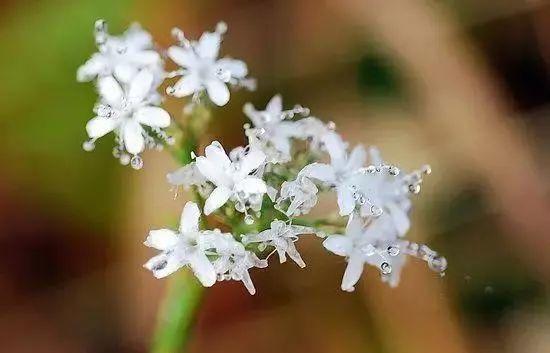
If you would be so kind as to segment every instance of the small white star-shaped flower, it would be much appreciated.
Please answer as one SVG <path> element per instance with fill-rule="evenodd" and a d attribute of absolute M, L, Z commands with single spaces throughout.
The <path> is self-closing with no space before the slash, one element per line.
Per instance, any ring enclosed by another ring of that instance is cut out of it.
<path fill-rule="evenodd" d="M 202 285 L 208 287 L 212 286 L 216 281 L 216 273 L 213 265 L 209 259 L 207 250 L 212 246 L 206 240 L 210 231 L 203 232 L 199 231 L 199 225 L 200 211 L 197 205 L 192 202 L 188 202 L 184 208 L 181 217 L 180 225 L 178 231 L 167 229 L 152 230 L 144 243 L 147 246 L 162 251 L 162 253 L 150 259 L 144 266 L 151 271 L 156 278 L 162 278 L 171 274 L 184 266 L 189 266 Z"/>
<path fill-rule="evenodd" d="M 244 236 L 242 240 L 243 244 L 258 243 L 263 247 L 270 246 L 274 247 L 279 257 L 280 263 L 284 263 L 286 260 L 286 254 L 288 254 L 291 259 L 302 268 L 306 266 L 294 244 L 298 239 L 299 235 L 316 233 L 313 228 L 303 226 L 289 225 L 282 221 L 274 220 L 271 224 L 270 229 L 268 229 L 256 234 L 248 234 Z"/>
<path fill-rule="evenodd" d="M 318 189 L 316 185 L 311 180 L 304 176 L 299 176 L 295 181 L 285 181 L 281 186 L 280 195 L 276 203 L 276 208 L 282 211 L 289 217 L 293 217 L 308 213 L 317 203 L 318 199 L 317 195 Z M 283 210 L 283 205 L 288 204 L 287 211 Z"/>
<path fill-rule="evenodd" d="M 246 79 L 248 72 L 247 66 L 243 61 L 227 58 L 218 59 L 222 35 L 225 31 L 225 25 L 218 24 L 216 32 L 204 32 L 199 40 L 191 42 L 185 39 L 182 31 L 174 30 L 181 45 L 171 46 L 168 50 L 168 56 L 182 68 L 173 74 L 182 76 L 176 84 L 167 90 L 168 94 L 178 97 L 182 97 L 206 91 L 211 101 L 218 106 L 222 106 L 228 103 L 230 95 L 227 85 L 234 86 L 248 86 L 251 81 Z"/>
<path fill-rule="evenodd" d="M 259 210 L 263 196 L 267 191 L 267 185 L 263 180 L 250 174 L 255 170 L 261 167 L 264 163 L 266 158 L 263 152 L 253 149 L 237 161 L 232 161 L 227 155 L 225 151 L 219 142 L 215 141 L 205 148 L 205 156 L 196 157 L 196 164 L 198 169 L 204 177 L 216 186 L 205 202 L 204 213 L 208 215 L 215 211 L 231 199 L 235 201 L 237 211 L 245 213 L 247 208 L 251 208 L 256 211 Z"/>
<path fill-rule="evenodd" d="M 112 76 L 100 77 L 97 84 L 101 102 L 96 108 L 97 115 L 87 123 L 86 130 L 91 140 L 87 143 L 93 144 L 95 140 L 111 132 L 115 132 L 123 148 L 132 155 L 136 155 L 142 152 L 147 144 L 154 145 L 154 138 L 141 125 L 149 126 L 158 138 L 169 139 L 161 129 L 170 126 L 170 116 L 164 109 L 152 105 L 149 99 L 149 95 L 153 82 L 153 76 L 148 70 L 142 70 L 131 80 L 127 88 L 122 87 Z"/>
<path fill-rule="evenodd" d="M 163 65 L 161 57 L 154 49 L 152 38 L 150 34 L 141 28 L 138 24 L 134 24 L 120 36 L 113 36 L 108 34 L 105 21 L 99 19 L 96 23 L 95 37 L 99 52 L 93 54 L 91 58 L 77 70 L 77 80 L 82 82 L 92 80 L 104 76 L 113 76 L 120 82 L 125 84 L 129 83 L 138 72 L 143 69 L 147 69 L 155 74 L 155 81 L 159 83 L 162 79 L 163 73 Z"/>

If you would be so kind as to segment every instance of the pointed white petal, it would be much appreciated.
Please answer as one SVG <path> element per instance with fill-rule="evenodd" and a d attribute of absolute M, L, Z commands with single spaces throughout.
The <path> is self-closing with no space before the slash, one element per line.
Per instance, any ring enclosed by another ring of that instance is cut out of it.
<path fill-rule="evenodd" d="M 141 108 L 134 113 L 133 118 L 140 123 L 149 126 L 154 127 L 167 128 L 170 124 L 170 116 L 167 111 L 159 107 L 148 106 Z"/>
<path fill-rule="evenodd" d="M 242 281 L 244 285 L 251 295 L 254 295 L 256 292 L 256 290 L 252 281 L 249 273 L 247 270 L 243 270 L 242 273 Z"/>
<path fill-rule="evenodd" d="M 197 232 L 199 229 L 199 221 L 201 213 L 196 203 L 192 202 L 187 202 L 185 205 L 181 215 L 180 222 L 180 232 L 184 234 L 193 232 Z"/>
<path fill-rule="evenodd" d="M 297 250 L 294 243 L 289 241 L 287 250 L 286 250 L 290 258 L 301 268 L 307 267 L 301 256 Z"/>
<path fill-rule="evenodd" d="M 214 164 L 208 159 L 202 156 L 196 157 L 196 165 L 200 173 L 207 179 L 213 183 L 218 186 L 230 186 L 231 181 L 226 174 L 222 166 Z"/>
<path fill-rule="evenodd" d="M 331 160 L 331 164 L 336 168 L 340 169 L 345 167 L 346 155 L 346 145 L 340 136 L 340 135 L 332 131 L 326 134 L 322 137 L 322 141 L 324 144 L 326 149 L 330 156 Z"/>
<path fill-rule="evenodd" d="M 228 58 L 222 58 L 216 62 L 216 66 L 221 69 L 225 71 L 229 71 L 231 77 L 240 79 L 245 77 L 248 73 L 248 69 L 246 64 L 242 61 Z"/>
<path fill-rule="evenodd" d="M 145 145 L 144 140 L 142 133 L 143 129 L 137 121 L 130 119 L 124 124 L 122 133 L 125 146 L 128 153 L 136 155 L 143 151 Z"/>
<path fill-rule="evenodd" d="M 346 169 L 351 172 L 356 170 L 364 166 L 366 161 L 366 151 L 364 147 L 365 146 L 359 145 L 353 149 L 348 158 L 347 162 Z"/>
<path fill-rule="evenodd" d="M 97 82 L 98 92 L 103 100 L 108 104 L 114 107 L 121 107 L 123 101 L 124 95 L 123 91 L 121 87 L 114 77 L 110 76 L 105 76 L 99 78 Z"/>
<path fill-rule="evenodd" d="M 131 80 L 129 88 L 128 99 L 134 102 L 140 102 L 144 100 L 144 99 L 151 90 L 154 77 L 152 73 L 149 70 L 143 69 Z"/>
<path fill-rule="evenodd" d="M 215 141 L 205 148 L 205 155 L 207 159 L 215 165 L 217 165 L 223 168 L 228 167 L 231 163 L 231 161 L 227 155 L 225 151 L 219 142 Z"/>
<path fill-rule="evenodd" d="M 331 183 L 335 183 L 336 177 L 334 169 L 331 165 L 320 163 L 313 163 L 306 166 L 301 170 L 299 174 L 312 178 L 314 178 L 324 182 Z"/>
<path fill-rule="evenodd" d="M 197 63 L 197 59 L 196 55 L 192 50 L 183 48 L 178 46 L 173 46 L 168 49 L 168 56 L 177 64 L 182 67 L 187 68 L 195 67 Z"/>
<path fill-rule="evenodd" d="M 199 280 L 203 286 L 208 287 L 212 286 L 216 282 L 217 278 L 215 270 L 213 265 L 205 254 L 197 248 L 189 255 L 188 260 L 189 265 L 193 271 L 195 275 Z"/>
<path fill-rule="evenodd" d="M 230 96 L 229 90 L 224 82 L 218 79 L 211 79 L 205 82 L 205 86 L 209 97 L 212 102 L 218 106 L 222 106 L 228 103 Z"/>
<path fill-rule="evenodd" d="M 102 73 L 107 67 L 107 63 L 103 56 L 101 55 L 94 54 L 91 58 L 78 68 L 77 75 L 77 81 L 82 82 L 89 81 L 93 79 Z"/>
<path fill-rule="evenodd" d="M 197 48 L 196 48 L 198 55 L 202 58 L 206 58 L 215 59 L 218 55 L 219 50 L 221 41 L 221 35 L 215 32 L 204 32 L 198 42 Z"/>
<path fill-rule="evenodd" d="M 383 164 L 383 160 L 381 156 L 380 151 L 375 147 L 370 147 L 368 152 L 369 154 L 369 163 L 372 165 L 379 165 Z"/>
<path fill-rule="evenodd" d="M 353 243 L 350 237 L 342 235 L 332 235 L 328 237 L 323 241 L 323 246 L 328 250 L 333 253 L 337 255 L 344 256 L 348 256 L 351 252 L 353 247 Z"/>
<path fill-rule="evenodd" d="M 149 234 L 144 243 L 144 245 L 163 251 L 165 251 L 174 248 L 177 244 L 179 240 L 178 235 L 174 231 L 167 229 L 159 229 L 157 230 L 150 230 Z"/>
<path fill-rule="evenodd" d="M 98 138 L 103 136 L 112 131 L 117 127 L 118 123 L 117 119 L 102 117 L 95 117 L 88 121 L 86 128 L 87 133 L 90 138 Z"/>
<path fill-rule="evenodd" d="M 233 192 L 228 188 L 223 186 L 219 186 L 215 189 L 214 189 L 208 198 L 205 203 L 204 210 L 204 214 L 207 215 L 211 214 L 213 212 L 226 203 L 231 196 Z"/>
<path fill-rule="evenodd" d="M 153 275 L 157 278 L 163 278 L 173 273 L 184 265 L 174 257 L 166 254 L 162 253 L 150 259 L 144 266 L 144 267 L 153 272 Z"/>
<path fill-rule="evenodd" d="M 342 280 L 341 289 L 345 291 L 353 291 L 355 285 L 358 281 L 361 275 L 363 270 L 364 264 L 361 254 L 354 254 L 348 259 L 348 263 Z"/>
<path fill-rule="evenodd" d="M 267 192 L 267 186 L 265 182 L 259 178 L 250 176 L 245 178 L 235 185 L 235 190 L 238 192 L 243 192 L 251 194 L 263 194 Z"/>
<path fill-rule="evenodd" d="M 257 149 L 253 149 L 241 159 L 239 172 L 243 175 L 248 175 L 254 170 L 258 168 L 265 162 L 266 156 L 261 150 Z"/>
<path fill-rule="evenodd" d="M 345 185 L 340 185 L 336 188 L 337 194 L 337 199 L 339 210 L 340 215 L 345 216 L 351 214 L 355 208 L 356 202 L 353 196 L 353 192 Z"/>
<path fill-rule="evenodd" d="M 386 206 L 387 207 L 391 217 L 394 225 L 399 235 L 402 236 L 406 234 L 410 227 L 410 220 L 406 211 L 402 209 L 393 202 L 389 202 Z"/>
<path fill-rule="evenodd" d="M 282 98 L 280 94 L 276 94 L 278 95 L 273 96 L 266 106 L 266 111 L 273 115 L 277 115 L 281 114 L 282 110 Z"/>
<path fill-rule="evenodd" d="M 114 69 L 113 74 L 118 81 L 123 83 L 126 84 L 130 82 L 136 75 L 138 71 L 138 68 L 134 65 L 127 63 L 123 63 L 125 64 L 119 64 L 114 67 Z"/>
<path fill-rule="evenodd" d="M 144 50 L 132 54 L 130 59 L 132 63 L 133 63 L 140 66 L 144 66 L 153 65 L 160 62 L 161 59 L 159 53 L 153 50 Z"/>
<path fill-rule="evenodd" d="M 180 78 L 173 88 L 174 90 L 172 94 L 173 96 L 178 98 L 186 96 L 198 91 L 201 90 L 201 86 L 199 78 L 195 73 L 187 74 Z"/>

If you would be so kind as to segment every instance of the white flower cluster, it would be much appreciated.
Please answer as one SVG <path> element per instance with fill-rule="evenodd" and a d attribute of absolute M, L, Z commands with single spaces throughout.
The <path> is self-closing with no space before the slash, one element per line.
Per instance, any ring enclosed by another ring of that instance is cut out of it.
<path fill-rule="evenodd" d="M 144 265 L 159 279 L 185 266 L 189 267 L 204 286 L 212 286 L 216 281 L 229 280 L 241 281 L 252 295 L 256 292 L 249 273 L 250 268 L 266 268 L 271 255 L 277 253 L 281 263 L 289 257 L 301 268 L 306 266 L 294 243 L 303 235 L 314 234 L 324 238 L 323 245 L 328 251 L 346 258 L 347 264 L 341 286 L 342 290 L 353 291 L 366 263 L 379 269 L 382 280 L 393 286 L 398 284 L 401 269 L 408 255 L 427 262 L 430 268 L 443 274 L 447 265 L 445 259 L 424 245 L 409 242 L 404 238 L 410 227 L 411 195 L 419 193 L 424 175 L 431 173 L 427 166 L 408 174 L 384 162 L 375 148 L 365 149 L 361 144 L 351 149 L 336 131 L 333 123 L 326 124 L 311 115 L 308 109 L 298 105 L 284 111 L 281 96 L 275 95 L 262 111 L 247 102 L 243 112 L 251 121 L 244 126 L 249 145 L 235 148 L 228 153 L 217 140 L 206 147 L 202 157 L 191 153 L 192 162 L 167 176 L 169 183 L 176 187 L 192 188 L 204 203 L 202 213 L 213 216 L 224 229 L 200 230 L 199 222 L 201 211 L 196 203 L 189 202 L 185 205 L 178 230 L 152 230 L 144 244 L 162 252 Z M 97 138 L 113 131 L 119 144 L 115 151 L 122 162 L 141 169 L 142 163 L 139 154 L 147 147 L 158 147 L 173 141 L 163 129 L 170 125 L 170 115 L 158 106 L 162 101 L 156 90 L 165 78 L 181 77 L 165 91 L 175 97 L 191 96 L 191 103 L 185 108 L 190 112 L 203 102 L 203 95 L 216 105 L 225 105 L 230 99 L 229 87 L 253 88 L 255 82 L 247 77 L 248 71 L 245 62 L 229 58 L 218 58 L 222 35 L 227 29 L 225 23 L 219 23 L 214 32 L 205 32 L 198 41 L 189 41 L 179 28 L 172 31 L 178 43 L 167 50 L 167 56 L 181 68 L 165 74 L 161 53 L 154 51 L 150 35 L 134 25 L 119 38 L 107 34 L 103 21 L 96 23 L 96 40 L 99 50 L 78 72 L 78 80 L 96 79 L 100 99 L 96 109 L 97 116 L 88 122 L 87 129 L 90 139 L 84 146 L 89 150 Z M 345 222 L 333 222 L 327 219 L 313 221 L 304 218 L 316 206 L 320 192 L 335 192 L 339 217 Z"/>
<path fill-rule="evenodd" d="M 167 53 L 156 51 L 150 34 L 135 24 L 120 36 L 113 36 L 108 33 L 105 21 L 99 19 L 95 25 L 95 39 L 98 50 L 77 72 L 77 80 L 81 82 L 95 80 L 99 96 L 99 100 L 94 109 L 96 116 L 89 121 L 85 128 L 90 139 L 82 144 L 85 150 L 90 151 L 95 148 L 95 141 L 110 132 L 114 132 L 117 145 L 113 150 L 113 154 L 124 165 L 130 164 L 134 169 L 140 169 L 144 164 L 139 154 L 146 148 L 162 149 L 165 144 L 173 144 L 175 140 L 164 131 L 171 123 L 170 115 L 160 106 L 162 99 L 157 90 L 166 79 L 181 76 L 175 85 L 166 89 L 167 93 L 175 97 L 182 97 L 193 94 L 193 100 L 189 107 L 198 102 L 202 93 L 206 92 L 210 101 L 219 106 L 225 105 L 229 100 L 229 91 L 228 86 L 254 88 L 255 81 L 246 77 L 248 72 L 246 64 L 241 61 L 229 58 L 218 58 L 222 35 L 226 30 L 226 25 L 221 21 L 217 26 L 215 32 L 205 32 L 198 41 L 188 41 L 180 29 L 174 29 L 173 33 L 178 43 L 168 49 Z M 172 72 L 166 72 L 164 68 L 164 59 L 166 55 L 182 68 Z"/>

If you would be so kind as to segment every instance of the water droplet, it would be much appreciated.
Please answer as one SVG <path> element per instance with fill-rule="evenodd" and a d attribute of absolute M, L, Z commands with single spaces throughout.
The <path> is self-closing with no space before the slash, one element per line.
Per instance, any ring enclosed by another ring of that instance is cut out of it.
<path fill-rule="evenodd" d="M 428 259 L 428 266 L 433 270 L 437 272 L 444 272 L 447 268 L 447 261 L 445 257 L 437 255 L 433 256 Z"/>
<path fill-rule="evenodd" d="M 371 214 L 375 217 L 378 217 L 382 215 L 383 213 L 383 209 L 375 205 L 372 205 L 370 209 Z"/>
<path fill-rule="evenodd" d="M 333 121 L 329 121 L 327 124 L 328 129 L 333 130 L 335 130 L 336 126 L 336 125 Z"/>
<path fill-rule="evenodd" d="M 119 159 L 119 162 L 123 165 L 128 165 L 130 162 L 130 156 L 127 154 L 122 154 Z"/>
<path fill-rule="evenodd" d="M 399 175 L 400 171 L 399 168 L 398 168 L 394 166 L 390 166 L 388 170 L 388 171 L 390 174 L 395 176 Z"/>
<path fill-rule="evenodd" d="M 244 219 L 244 222 L 248 225 L 252 225 L 254 222 L 254 218 L 250 215 L 246 215 Z"/>
<path fill-rule="evenodd" d="M 143 166 L 143 160 L 139 155 L 135 155 L 131 158 L 130 163 L 131 167 L 136 170 L 138 170 L 142 168 Z"/>
<path fill-rule="evenodd" d="M 430 165 L 424 165 L 422 168 L 422 172 L 427 175 L 430 175 L 432 173 L 432 169 L 431 169 Z"/>
<path fill-rule="evenodd" d="M 418 194 L 420 192 L 421 188 L 419 184 L 413 184 L 409 185 L 409 191 L 414 194 Z"/>
<path fill-rule="evenodd" d="M 391 245 L 387 249 L 387 253 L 391 256 L 395 256 L 399 255 L 400 251 L 399 247 Z"/>
<path fill-rule="evenodd" d="M 89 152 L 94 150 L 95 149 L 95 145 L 93 141 L 91 140 L 87 140 L 89 141 L 85 141 L 82 145 L 82 147 L 85 151 Z"/>
<path fill-rule="evenodd" d="M 175 91 L 174 87 L 169 86 L 169 87 L 166 88 L 166 92 L 168 95 L 172 95 L 176 92 Z"/>
<path fill-rule="evenodd" d="M 388 275 L 392 272 L 392 268 L 390 264 L 387 262 L 383 262 L 380 266 L 380 267 L 382 274 L 387 275 Z"/>

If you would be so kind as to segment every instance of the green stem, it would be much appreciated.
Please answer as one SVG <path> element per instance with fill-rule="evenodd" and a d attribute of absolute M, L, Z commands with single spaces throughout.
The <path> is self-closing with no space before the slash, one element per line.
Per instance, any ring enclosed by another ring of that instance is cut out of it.
<path fill-rule="evenodd" d="M 183 271 L 172 275 L 166 294 L 158 314 L 158 321 L 150 353 L 171 353 L 182 352 L 189 340 L 192 325 L 203 296 L 204 288 L 189 271 Z M 197 105 L 182 131 L 182 138 L 180 148 L 173 150 L 174 157 L 181 163 L 185 165 L 191 162 L 191 152 L 196 152 L 199 137 L 204 133 L 211 115 L 205 106 Z M 195 191 L 193 198 L 199 205 L 203 206 L 204 201 Z"/>
<path fill-rule="evenodd" d="M 158 318 L 158 324 L 151 350 L 152 353 L 173 353 L 181 351 L 181 348 L 186 346 L 189 340 L 191 331 L 191 326 L 194 320 L 196 312 L 203 296 L 204 288 L 194 277 L 191 273 L 186 271 L 176 274 L 170 281 L 165 298 L 161 307 Z"/>

